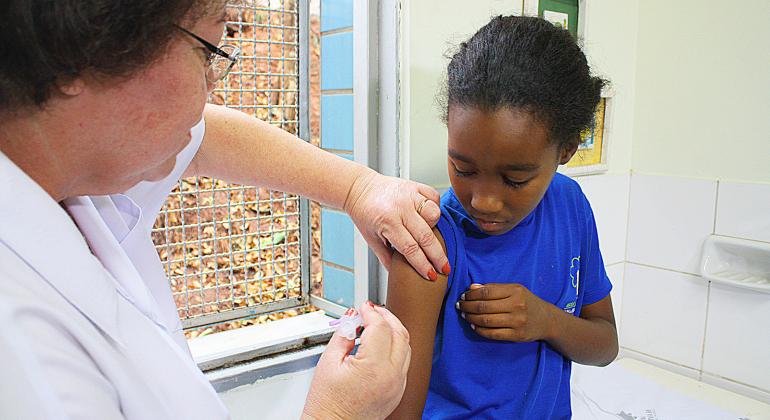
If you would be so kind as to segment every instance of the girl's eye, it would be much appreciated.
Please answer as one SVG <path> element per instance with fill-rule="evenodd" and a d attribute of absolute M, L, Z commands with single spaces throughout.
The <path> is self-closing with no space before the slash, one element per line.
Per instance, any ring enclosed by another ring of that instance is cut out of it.
<path fill-rule="evenodd" d="M 473 172 L 469 171 L 461 171 L 455 167 L 454 169 L 456 176 L 461 177 L 467 177 L 473 175 Z"/>
<path fill-rule="evenodd" d="M 521 188 L 526 185 L 529 181 L 530 180 L 522 181 L 514 181 L 506 177 L 504 177 L 504 183 L 508 186 L 515 189 L 520 188 Z"/>

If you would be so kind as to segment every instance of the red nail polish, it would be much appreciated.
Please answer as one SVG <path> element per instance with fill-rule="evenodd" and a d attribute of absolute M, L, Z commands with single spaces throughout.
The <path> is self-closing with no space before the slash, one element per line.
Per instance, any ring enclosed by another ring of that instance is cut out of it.
<path fill-rule="evenodd" d="M 442 269 L 442 273 L 445 275 L 449 275 L 451 271 L 450 263 L 446 262 Z"/>
<path fill-rule="evenodd" d="M 365 302 L 372 308 L 376 307 L 375 306 L 374 303 L 368 300 L 368 301 Z"/>
<path fill-rule="evenodd" d="M 437 279 L 437 275 L 436 271 L 432 268 L 431 268 L 428 273 L 428 278 L 432 281 L 436 281 Z"/>

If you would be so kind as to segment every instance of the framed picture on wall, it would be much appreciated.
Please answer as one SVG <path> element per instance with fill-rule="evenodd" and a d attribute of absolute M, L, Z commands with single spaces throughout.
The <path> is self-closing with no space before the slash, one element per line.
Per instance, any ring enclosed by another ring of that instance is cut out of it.
<path fill-rule="evenodd" d="M 586 0 L 522 0 L 522 14 L 529 16 L 538 16 L 548 21 L 561 28 L 568 30 L 576 40 L 582 36 L 582 28 L 584 25 L 584 18 L 580 12 Z"/>
<path fill-rule="evenodd" d="M 581 133 L 581 140 L 576 153 L 568 163 L 560 167 L 559 172 L 574 176 L 593 174 L 606 172 L 608 167 L 607 163 L 610 126 L 612 107 L 612 98 L 615 93 L 611 90 L 602 91 L 602 96 L 595 112 L 593 127 L 590 128 Z"/>

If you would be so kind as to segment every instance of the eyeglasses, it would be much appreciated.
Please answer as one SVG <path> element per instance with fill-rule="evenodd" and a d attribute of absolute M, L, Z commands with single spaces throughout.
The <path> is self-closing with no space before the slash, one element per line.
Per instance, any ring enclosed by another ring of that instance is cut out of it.
<path fill-rule="evenodd" d="M 176 25 L 174 26 L 180 30 L 200 42 L 209 52 L 206 62 L 207 67 L 206 78 L 207 82 L 212 85 L 226 76 L 240 57 L 240 49 L 234 45 L 224 44 L 219 47 L 216 46 L 186 29 Z"/>

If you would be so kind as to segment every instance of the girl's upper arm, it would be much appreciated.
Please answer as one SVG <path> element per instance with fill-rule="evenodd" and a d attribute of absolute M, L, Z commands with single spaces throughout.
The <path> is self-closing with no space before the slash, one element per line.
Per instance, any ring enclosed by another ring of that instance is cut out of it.
<path fill-rule="evenodd" d="M 611 298 L 609 294 L 607 296 L 595 303 L 583 306 L 581 309 L 580 317 L 584 319 L 601 319 L 606 321 L 615 327 L 616 323 L 614 317 L 614 313 Z"/>
<path fill-rule="evenodd" d="M 388 280 L 387 308 L 397 316 L 407 329 L 410 335 L 411 357 L 406 389 L 399 405 L 390 417 L 400 419 L 421 418 L 428 389 L 436 327 L 447 286 L 447 277 L 440 273 L 436 282 L 427 281 L 418 274 L 401 255 L 396 253 L 391 264 Z M 446 248 L 442 235 L 434 228 L 435 233 L 445 252 Z"/>

